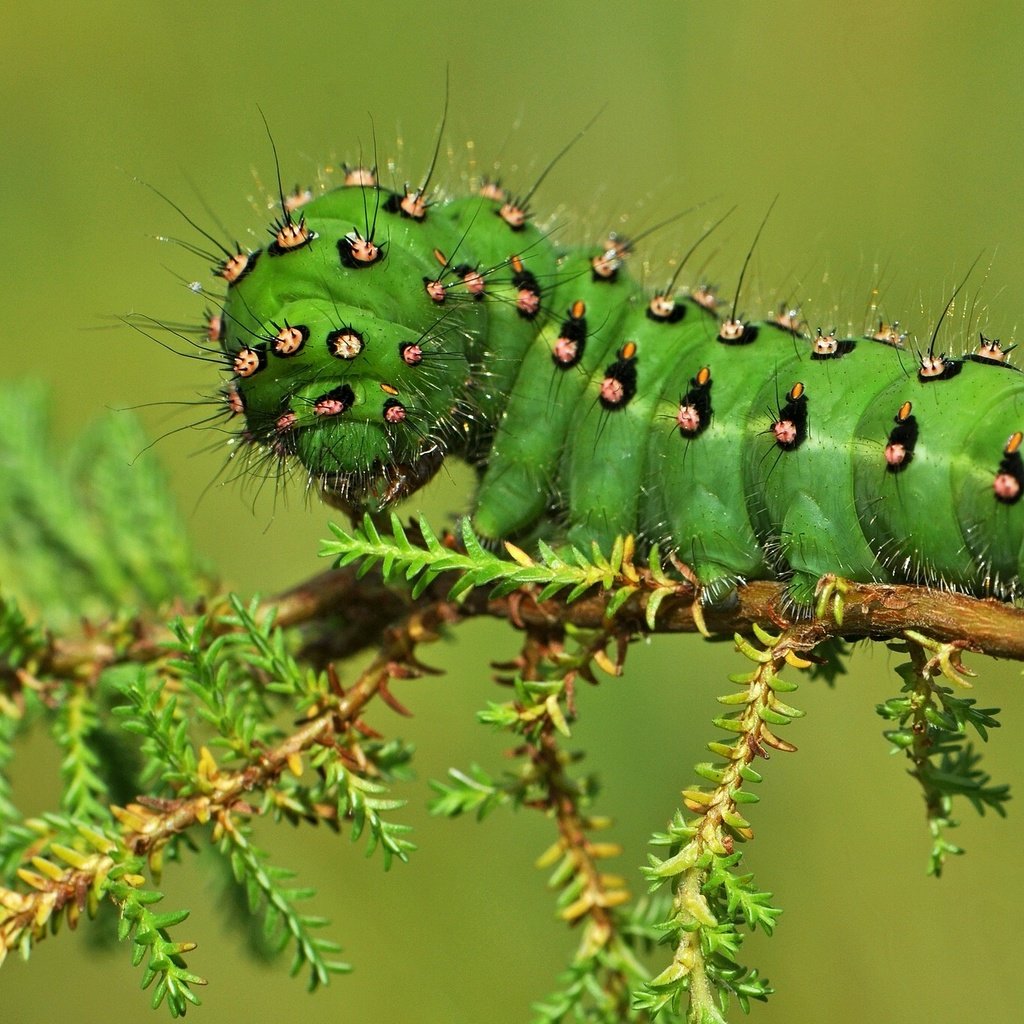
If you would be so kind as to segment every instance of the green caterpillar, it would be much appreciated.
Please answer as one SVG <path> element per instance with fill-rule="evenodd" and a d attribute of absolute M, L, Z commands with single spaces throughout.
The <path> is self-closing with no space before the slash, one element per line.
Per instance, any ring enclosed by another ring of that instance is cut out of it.
<path fill-rule="evenodd" d="M 460 455 L 480 470 L 472 524 L 482 537 L 527 542 L 541 534 L 604 547 L 625 533 L 676 551 L 714 601 L 745 579 L 787 579 L 796 602 L 810 601 L 817 580 L 827 572 L 858 581 L 908 581 L 1010 599 L 1020 596 L 1024 577 L 1024 374 L 1010 364 L 1000 343 L 982 336 L 976 351 L 955 359 L 929 350 L 914 355 L 893 327 L 859 339 L 807 332 L 794 311 L 757 323 L 722 315 L 710 290 L 677 293 L 675 283 L 648 297 L 624 268 L 632 245 L 616 236 L 593 248 L 561 248 L 532 221 L 527 201 L 517 201 L 494 183 L 461 198 L 429 201 L 424 187 L 391 192 L 367 170 L 349 170 L 344 185 L 316 197 L 304 192 L 285 200 L 265 249 L 228 253 L 217 269 L 228 295 L 209 327 L 231 377 L 222 394 L 229 414 L 245 422 L 237 437 L 252 467 L 296 465 L 330 502 L 350 510 L 378 510 L 424 485 L 449 455 Z"/>

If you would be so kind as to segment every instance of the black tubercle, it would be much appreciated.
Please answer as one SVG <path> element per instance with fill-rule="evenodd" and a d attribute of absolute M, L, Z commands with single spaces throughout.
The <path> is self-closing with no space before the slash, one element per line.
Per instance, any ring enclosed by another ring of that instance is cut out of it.
<path fill-rule="evenodd" d="M 308 326 L 300 324 L 293 325 L 289 324 L 280 325 L 272 323 L 277 333 L 269 340 L 273 353 L 280 358 L 289 358 L 300 353 L 304 347 L 310 336 L 310 330 Z"/>
<path fill-rule="evenodd" d="M 542 290 L 537 278 L 528 270 L 524 266 L 518 258 L 514 258 L 512 262 L 513 270 L 512 284 L 520 294 L 517 304 L 517 312 L 521 318 L 533 321 L 541 309 Z"/>
<path fill-rule="evenodd" d="M 679 301 L 675 301 L 672 306 L 671 310 L 668 314 L 663 316 L 656 314 L 649 303 L 646 310 L 647 318 L 657 323 L 670 324 L 674 324 L 680 322 L 685 316 L 687 312 L 687 305 L 683 302 Z"/>
<path fill-rule="evenodd" d="M 587 320 L 585 315 L 575 315 L 572 309 L 560 327 L 559 334 L 552 351 L 552 361 L 559 370 L 567 370 L 578 365 L 584 354 L 587 334 Z"/>
<path fill-rule="evenodd" d="M 819 329 L 816 336 L 811 339 L 811 359 L 817 361 L 839 359 L 853 351 L 858 343 L 853 339 L 838 339 L 833 332 L 825 334 Z"/>
<path fill-rule="evenodd" d="M 603 408 L 609 411 L 616 411 L 625 407 L 635 395 L 637 390 L 637 361 L 635 353 L 635 345 L 628 343 L 619 351 L 619 357 L 605 369 L 604 376 L 599 393 L 599 400 Z"/>
<path fill-rule="evenodd" d="M 895 425 L 888 436 L 886 448 L 886 470 L 891 473 L 899 473 L 905 470 L 913 460 L 915 447 L 919 436 L 919 426 L 915 416 L 909 413 L 905 415 L 898 413 L 895 419 Z"/>
<path fill-rule="evenodd" d="M 469 264 L 458 264 L 452 268 L 454 275 L 461 281 L 465 282 L 466 279 L 472 275 L 478 275 L 479 271 L 477 267 Z M 469 293 L 471 299 L 478 302 L 483 300 L 486 296 L 482 290 Z"/>
<path fill-rule="evenodd" d="M 963 361 L 949 358 L 944 356 L 938 357 L 941 361 L 941 370 L 937 372 L 930 372 L 923 366 L 918 369 L 917 378 L 922 383 L 929 383 L 952 379 L 960 373 L 963 367 Z"/>
<path fill-rule="evenodd" d="M 404 404 L 395 398 L 389 398 L 383 403 L 382 410 L 382 415 L 384 420 L 389 423 L 396 424 L 404 421 L 407 414 L 407 410 Z"/>
<path fill-rule="evenodd" d="M 423 359 L 423 354 L 421 346 L 418 342 L 401 342 L 398 346 L 398 350 L 401 358 L 406 365 L 413 366 L 420 364 Z"/>
<path fill-rule="evenodd" d="M 289 216 L 276 220 L 269 231 L 275 236 L 273 241 L 268 245 L 266 251 L 270 257 L 277 257 L 299 251 L 312 245 L 315 234 L 306 227 L 304 217 L 295 222 Z M 287 244 L 282 244 L 281 235 L 289 230 L 293 230 L 296 240 Z"/>
<path fill-rule="evenodd" d="M 355 402 L 355 396 L 351 387 L 347 384 L 343 384 L 317 397 L 314 401 L 314 410 L 317 415 L 326 416 L 338 415 L 349 410 Z"/>
<path fill-rule="evenodd" d="M 430 204 L 424 199 L 422 191 L 417 189 L 411 191 L 407 188 L 405 192 L 401 194 L 393 192 L 389 193 L 387 198 L 381 206 L 384 211 L 392 214 L 396 214 L 405 219 L 421 223 L 427 218 L 427 214 Z"/>
<path fill-rule="evenodd" d="M 340 261 L 345 268 L 356 270 L 365 269 L 375 265 L 383 259 L 385 254 L 385 248 L 384 244 L 377 245 L 372 238 L 364 238 L 356 229 L 343 237 L 336 243 Z M 357 258 L 356 252 L 360 249 L 366 250 L 368 248 L 373 250 L 372 258 Z"/>
<path fill-rule="evenodd" d="M 707 429 L 711 422 L 713 414 L 711 391 L 713 381 L 709 372 L 705 368 L 691 379 L 688 391 L 680 397 L 677 425 L 682 436 L 688 438 L 696 438 Z"/>
<path fill-rule="evenodd" d="M 529 211 L 526 206 L 515 199 L 506 199 L 494 212 L 506 225 L 513 232 L 519 233 L 524 230 L 529 221 Z"/>
<path fill-rule="evenodd" d="M 341 264 L 350 269 L 358 269 L 364 265 L 354 259 L 353 254 L 353 243 L 346 235 L 337 241 L 337 247 Z"/>
<path fill-rule="evenodd" d="M 811 355 L 812 360 L 818 360 L 818 361 L 841 358 L 854 350 L 856 341 L 845 339 L 838 342 L 835 351 L 825 353 L 813 352 Z"/>
<path fill-rule="evenodd" d="M 718 340 L 722 344 L 738 346 L 750 344 L 756 340 L 759 332 L 759 327 L 749 323 L 743 323 L 741 331 L 735 336 L 728 335 L 723 328 L 719 333 Z"/>
<path fill-rule="evenodd" d="M 541 294 L 540 286 L 535 276 L 528 270 L 525 267 L 521 267 L 513 273 L 513 284 L 517 289 L 522 290 L 530 291 L 537 295 Z"/>
<path fill-rule="evenodd" d="M 264 341 L 253 345 L 244 345 L 234 353 L 229 353 L 231 367 L 237 376 L 241 378 L 247 378 L 264 369 L 267 364 L 267 345 Z"/>
<path fill-rule="evenodd" d="M 619 275 L 620 267 L 617 266 L 608 268 L 607 272 L 602 272 L 596 267 L 592 267 L 591 276 L 592 282 L 597 283 L 614 284 L 618 281 Z"/>
<path fill-rule="evenodd" d="M 1011 505 L 1020 501 L 1024 495 L 1024 460 L 1020 447 L 1015 447 L 1004 452 L 999 468 L 998 473 L 1011 478 L 1016 481 L 1017 485 L 1016 491 L 1006 494 L 996 492 L 996 498 L 1004 504 Z M 1014 437 L 1019 441 L 1019 434 Z"/>
<path fill-rule="evenodd" d="M 259 249 L 248 253 L 239 253 L 228 258 L 214 268 L 215 275 L 225 278 L 229 290 L 243 280 L 252 272 L 263 250 Z M 231 268 L 238 260 L 244 258 L 245 262 L 241 269 L 236 272 L 232 272 Z"/>
<path fill-rule="evenodd" d="M 772 426 L 775 442 L 783 451 L 793 451 L 799 448 L 807 438 L 808 418 L 808 400 L 806 392 L 802 384 L 798 383 L 788 392 L 786 400 Z"/>
<path fill-rule="evenodd" d="M 348 361 L 354 359 L 361 354 L 365 345 L 364 334 L 350 326 L 345 326 L 329 332 L 326 337 L 326 344 L 329 354 L 335 358 Z"/>

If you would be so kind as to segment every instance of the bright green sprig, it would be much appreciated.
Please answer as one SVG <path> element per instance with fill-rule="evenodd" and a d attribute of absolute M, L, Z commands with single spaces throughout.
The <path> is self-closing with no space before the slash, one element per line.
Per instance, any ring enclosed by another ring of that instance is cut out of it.
<path fill-rule="evenodd" d="M 732 710 L 713 722 L 732 737 L 731 742 L 712 741 L 707 747 L 722 761 L 697 764 L 696 772 L 706 783 L 682 791 L 685 805 L 696 817 L 687 819 L 678 811 L 666 832 L 654 835 L 652 845 L 669 849 L 668 857 L 651 856 L 645 872 L 653 891 L 670 879 L 673 885 L 672 908 L 662 927 L 676 949 L 670 964 L 635 996 L 635 1006 L 649 1012 L 652 1018 L 678 1013 L 684 992 L 689 998 L 688 1020 L 722 1024 L 730 997 L 746 1012 L 752 999 L 764 1001 L 772 991 L 764 978 L 738 961 L 745 929 L 758 928 L 771 935 L 781 911 L 771 903 L 771 894 L 755 887 L 752 874 L 738 872 L 743 855 L 733 845 L 753 838 L 753 830 L 740 808 L 760 799 L 744 787 L 762 780 L 750 762 L 770 747 L 784 752 L 795 749 L 772 731 L 803 714 L 780 696 L 797 688 L 778 675 L 784 664 L 805 669 L 810 664 L 795 654 L 795 644 L 787 634 L 776 637 L 754 629 L 765 649 L 758 649 L 740 636 L 734 638 L 738 649 L 757 666 L 754 671 L 730 677 L 740 688 L 717 699 Z"/>
<path fill-rule="evenodd" d="M 109 824 L 112 820 L 109 810 L 109 787 L 106 779 L 100 774 L 101 758 L 94 746 L 99 720 L 94 688 L 85 684 L 70 684 L 53 723 L 53 735 L 63 754 L 60 769 L 63 784 L 61 796 L 61 811 L 70 817 L 97 823 L 104 822 Z"/>
<path fill-rule="evenodd" d="M 235 879 L 245 887 L 250 912 L 263 914 L 263 933 L 271 948 L 279 951 L 291 940 L 296 945 L 291 970 L 293 977 L 306 967 L 309 971 L 308 987 L 310 991 L 328 983 L 331 975 L 351 972 L 352 965 L 332 958 L 342 948 L 336 943 L 314 933 L 328 922 L 323 917 L 300 913 L 295 904 L 310 899 L 316 894 L 311 888 L 287 886 L 296 873 L 287 869 L 269 864 L 265 852 L 252 845 L 248 828 L 235 820 L 228 826 L 220 828 L 219 851 L 228 856 Z"/>
<path fill-rule="evenodd" d="M 164 793 L 172 792 L 179 797 L 194 791 L 197 786 L 199 755 L 190 734 L 190 719 L 186 709 L 180 708 L 178 695 L 167 691 L 163 678 L 157 673 L 141 669 L 122 691 L 129 702 L 114 708 L 113 712 L 121 721 L 121 728 L 125 731 L 142 737 L 140 749 L 144 759 L 142 780 L 158 785 Z"/>
<path fill-rule="evenodd" d="M 6 426 L 0 437 L 0 507 L 10 512 L 0 516 L 0 576 L 6 589 L 42 611 L 41 619 L 51 626 L 79 622 L 83 616 L 100 617 L 131 607 L 155 608 L 171 600 L 197 595 L 209 589 L 204 568 L 192 549 L 162 468 L 150 456 L 138 457 L 148 443 L 136 419 L 124 413 L 104 419 L 78 432 L 72 442 L 53 440 L 47 399 L 42 386 L 24 382 L 0 391 L 0 419 Z"/>
<path fill-rule="evenodd" d="M 336 812 L 338 780 L 335 774 L 320 771 L 314 779 L 289 773 L 282 774 L 272 789 L 265 793 L 262 812 L 295 824 L 302 822 L 323 823 L 339 829 L 345 818 L 339 819 Z M 395 739 L 386 741 L 374 740 L 359 744 L 359 760 L 364 764 L 363 773 L 372 773 L 379 781 L 377 785 L 409 780 L 412 776 L 410 765 L 414 751 L 411 745 L 400 740 Z M 386 848 L 400 846 L 406 854 L 415 848 L 412 843 L 404 845 L 398 841 L 409 828 L 384 821 L 381 825 L 383 833 L 373 839 Z M 379 818 L 382 810 L 405 807 L 405 801 L 383 801 L 373 809 Z M 324 806 L 333 806 L 336 813 L 325 819 Z M 358 824 L 366 828 L 365 813 Z M 371 834 L 375 823 L 370 820 Z M 356 785 L 346 779 L 346 785 Z M 392 848 L 391 855 L 399 852 Z M 346 796 L 345 807 L 350 802 Z"/>
<path fill-rule="evenodd" d="M 254 598 L 247 607 L 237 595 L 231 594 L 228 599 L 233 613 L 222 618 L 222 625 L 239 630 L 237 653 L 241 664 L 247 667 L 247 678 L 258 677 L 263 680 L 262 689 L 286 700 L 289 707 L 299 714 L 321 707 L 333 699 L 330 682 L 326 674 L 300 664 L 292 648 L 295 640 L 287 631 L 277 626 L 272 613 L 258 614 L 259 602 Z"/>
<path fill-rule="evenodd" d="M 533 1007 L 536 1016 L 533 1024 L 568 1024 L 573 1021 L 593 1024 L 646 1023 L 653 1019 L 644 999 L 651 972 L 641 958 L 663 943 L 665 936 L 664 921 L 670 910 L 671 893 L 664 890 L 615 909 L 614 933 L 606 946 L 598 949 L 588 956 L 577 958 L 559 977 L 559 988 Z M 662 1024 L 682 1024 L 683 1018 L 677 1004 L 675 1008 L 664 1007 L 658 1015 Z"/>
<path fill-rule="evenodd" d="M 326 675 L 300 666 L 289 647 L 285 631 L 275 626 L 272 615 L 258 616 L 256 601 L 247 607 L 236 595 L 230 595 L 231 613 L 220 618 L 220 627 L 233 630 L 209 640 L 200 623 L 191 630 L 180 624 L 176 630 L 180 648 L 187 657 L 174 663 L 186 671 L 185 682 L 205 703 L 204 716 L 218 730 L 223 743 L 247 762 L 281 736 L 281 730 L 272 724 L 263 694 L 271 693 L 288 698 L 294 714 L 334 701 Z M 405 806 L 405 801 L 387 796 L 387 782 L 404 774 L 413 751 L 399 741 L 374 742 L 360 744 L 357 756 L 353 752 L 346 763 L 344 745 L 316 748 L 309 757 L 317 773 L 315 781 L 301 780 L 298 772 L 283 775 L 265 795 L 263 809 L 292 820 L 322 820 L 321 806 L 334 803 L 337 824 L 348 821 L 353 842 L 367 832 L 367 856 L 380 846 L 386 870 L 395 856 L 404 862 L 416 846 L 405 837 L 412 828 L 384 816 Z"/>
<path fill-rule="evenodd" d="M 0 681 L 6 686 L 14 684 L 14 675 L 16 670 L 29 664 L 40 656 L 45 648 L 46 638 L 44 630 L 38 625 L 27 618 L 19 602 L 12 595 L 0 595 Z"/>
<path fill-rule="evenodd" d="M 258 599 L 253 599 L 248 608 L 237 595 L 231 594 L 228 599 L 233 613 L 223 618 L 223 625 L 239 628 L 246 642 L 240 645 L 239 650 L 248 665 L 265 673 L 272 691 L 292 695 L 304 682 L 307 672 L 302 669 L 289 649 L 284 631 L 276 627 L 272 613 L 263 615 L 261 620 L 257 618 Z"/>
<path fill-rule="evenodd" d="M 132 941 L 131 955 L 134 966 L 145 963 L 141 988 L 153 987 L 151 1004 L 155 1009 L 165 1002 L 173 1017 L 184 1016 L 188 1005 L 200 1003 L 191 987 L 205 984 L 205 980 L 189 971 L 183 956 L 195 948 L 195 943 L 172 940 L 169 931 L 188 918 L 188 910 L 157 913 L 151 908 L 164 898 L 161 892 L 145 887 L 145 861 L 95 828 L 50 814 L 45 820 L 31 822 L 32 830 L 46 838 L 45 853 L 39 852 L 18 873 L 24 892 L 0 887 L 0 963 L 8 951 L 16 948 L 26 960 L 35 942 L 49 932 L 56 932 L 65 920 L 73 928 L 83 912 L 94 915 L 101 899 L 111 900 L 118 912 L 117 938 Z"/>
<path fill-rule="evenodd" d="M 417 847 L 407 837 L 412 827 L 384 818 L 385 814 L 405 807 L 406 801 L 387 796 L 387 787 L 383 783 L 374 781 L 342 763 L 335 751 L 322 748 L 311 755 L 312 766 L 322 775 L 322 783 L 311 792 L 311 799 L 332 799 L 335 805 L 338 823 L 349 822 L 351 841 L 356 842 L 367 831 L 367 857 L 371 856 L 379 845 L 382 852 L 385 871 L 390 868 L 395 857 L 404 862 Z"/>
<path fill-rule="evenodd" d="M 21 820 L 21 816 L 14 802 L 8 767 L 14 755 L 14 741 L 24 723 L 24 705 L 14 697 L 22 690 L 19 672 L 31 668 L 43 653 L 47 643 L 45 631 L 26 616 L 17 600 L 9 595 L 0 595 L 0 849 L 8 827 Z"/>
<path fill-rule="evenodd" d="M 566 687 L 566 679 L 526 680 L 518 677 L 512 682 L 516 700 L 504 702 L 488 702 L 487 708 L 477 713 L 477 718 L 481 723 L 513 730 L 528 738 L 535 738 L 537 733 L 552 724 L 566 739 L 571 735 L 570 724 L 563 709 Z"/>
<path fill-rule="evenodd" d="M 207 984 L 204 979 L 188 970 L 183 955 L 195 949 L 194 942 L 175 942 L 168 931 L 189 917 L 187 910 L 156 913 L 150 908 L 165 897 L 157 890 L 143 888 L 143 862 L 141 858 L 124 856 L 113 864 L 103 884 L 106 895 L 118 906 L 119 914 L 117 935 L 122 942 L 130 937 L 132 944 L 132 962 L 135 967 L 145 962 L 141 988 L 146 989 L 153 985 L 151 1005 L 155 1009 L 165 1002 L 173 1018 L 184 1016 L 189 1005 L 199 1005 L 200 1000 L 191 988 Z M 111 856 L 117 856 L 117 851 L 111 850 Z"/>
<path fill-rule="evenodd" d="M 166 664 L 167 670 L 177 675 L 182 685 L 195 699 L 191 706 L 197 718 L 207 723 L 214 732 L 209 744 L 230 751 L 235 762 L 248 762 L 259 756 L 259 750 L 274 742 L 281 734 L 281 730 L 273 725 L 265 692 L 248 668 L 247 655 L 251 649 L 252 636 L 247 632 L 223 632 L 213 636 L 208 616 L 201 616 L 190 623 L 179 619 L 170 624 L 177 642 L 169 648 L 170 657 Z"/>
<path fill-rule="evenodd" d="M 989 729 L 999 728 L 998 708 L 978 708 L 974 699 L 954 696 L 954 691 L 933 681 L 938 673 L 963 684 L 961 676 L 965 671 L 958 661 L 958 652 L 915 635 L 900 649 L 911 653 L 911 660 L 896 668 L 904 683 L 899 695 L 876 706 L 878 715 L 897 726 L 884 732 L 895 752 L 904 751 L 912 764 L 909 772 L 922 788 L 931 841 L 927 873 L 940 877 L 947 857 L 963 854 L 964 849 L 951 841 L 945 833 L 959 824 L 952 816 L 954 797 L 964 797 L 980 815 L 989 809 L 1004 817 L 1010 794 L 1008 785 L 991 785 L 991 776 L 978 766 L 982 756 L 966 737 L 970 728 L 986 743 Z"/>
<path fill-rule="evenodd" d="M 432 814 L 452 818 L 469 813 L 475 814 L 477 821 L 482 821 L 495 809 L 515 803 L 515 791 L 520 788 L 511 779 L 499 783 L 478 765 L 473 765 L 466 771 L 453 768 L 448 769 L 448 783 L 430 779 L 430 786 L 438 795 L 430 800 L 428 807 Z"/>
<path fill-rule="evenodd" d="M 351 533 L 333 523 L 330 528 L 337 539 L 321 543 L 321 556 L 334 558 L 338 567 L 359 562 L 361 575 L 379 564 L 386 582 L 403 578 L 413 583 L 412 596 L 417 597 L 443 573 L 456 573 L 458 578 L 449 592 L 449 599 L 459 601 L 475 588 L 489 587 L 493 596 L 504 596 L 525 585 L 541 586 L 540 601 L 565 592 L 563 600 L 570 603 L 595 586 L 612 593 L 606 614 L 611 617 L 642 585 L 634 563 L 632 540 L 619 537 L 606 557 L 595 543 L 589 556 L 573 546 L 563 555 L 542 541 L 538 543 L 538 560 L 508 542 L 503 545 L 510 558 L 503 558 L 485 549 L 466 520 L 462 522 L 461 537 L 465 552 L 456 551 L 440 542 L 422 516 L 417 526 L 423 539 L 422 547 L 410 540 L 397 515 L 391 513 L 391 536 L 381 534 L 369 515 Z M 651 577 L 655 582 L 648 601 L 648 619 L 652 626 L 659 604 L 681 586 L 662 572 L 657 549 L 647 555 Z"/>
<path fill-rule="evenodd" d="M 577 959 L 558 977 L 559 989 L 533 1005 L 534 1024 L 569 1024 L 576 1021 L 591 1024 L 639 1024 L 650 1019 L 645 1009 L 634 1004 L 632 993 L 648 979 L 649 973 L 636 955 L 637 947 L 645 947 L 648 943 L 638 935 L 643 925 L 634 923 L 634 916 L 623 914 L 618 922 L 619 931 L 609 944 L 587 957 Z M 681 1024 L 682 1018 L 662 1015 L 663 1024 Z M 645 913 L 645 906 L 638 911 L 641 916 Z"/>
<path fill-rule="evenodd" d="M 522 741 L 520 768 L 497 779 L 475 765 L 467 772 L 450 768 L 446 783 L 431 783 L 437 795 L 430 803 L 431 812 L 452 817 L 471 812 L 481 819 L 500 806 L 532 806 L 543 810 L 558 823 L 559 837 L 537 861 L 537 867 L 549 869 L 548 886 L 558 892 L 556 906 L 561 919 L 584 927 L 579 949 L 568 969 L 559 977 L 559 988 L 533 1007 L 536 1024 L 567 1024 L 571 1021 L 611 1024 L 647 1019 L 631 1008 L 632 992 L 650 976 L 636 953 L 648 949 L 661 938 L 659 924 L 666 910 L 646 899 L 629 908 L 623 880 L 599 871 L 598 863 L 621 852 L 616 843 L 594 841 L 589 834 L 610 827 L 608 819 L 588 813 L 598 787 L 593 776 L 572 777 L 567 770 L 576 757 L 562 750 L 557 741 L 569 736 L 573 715 L 567 707 L 574 675 L 587 669 L 607 638 L 589 630 L 573 633 L 577 642 L 570 650 L 549 650 L 536 667 L 541 680 L 512 679 L 514 700 L 491 704 L 476 717 L 482 722 L 510 732 Z"/>
<path fill-rule="evenodd" d="M 201 787 L 198 770 L 200 741 L 229 750 L 234 763 L 249 762 L 259 756 L 260 750 L 282 736 L 266 701 L 267 691 L 295 692 L 296 680 L 305 676 L 285 649 L 286 639 L 268 616 L 261 624 L 234 594 L 229 596 L 233 613 L 214 620 L 204 615 L 190 621 L 178 618 L 170 624 L 174 640 L 167 645 L 167 659 L 161 664 L 153 665 L 122 682 L 122 694 L 130 702 L 114 709 L 125 731 L 144 737 L 141 747 L 145 760 L 142 778 L 165 783 L 178 797 L 191 795 Z M 209 736 L 197 736 L 197 727 L 205 722 Z"/>

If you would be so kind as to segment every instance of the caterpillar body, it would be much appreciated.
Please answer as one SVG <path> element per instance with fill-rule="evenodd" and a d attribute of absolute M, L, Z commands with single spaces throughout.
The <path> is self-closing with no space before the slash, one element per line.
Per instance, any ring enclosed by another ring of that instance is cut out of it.
<path fill-rule="evenodd" d="M 492 183 L 467 196 L 429 203 L 422 189 L 386 190 L 369 171 L 350 171 L 344 185 L 315 197 L 304 193 L 284 202 L 265 249 L 231 254 L 217 269 L 228 292 L 209 329 L 230 375 L 222 394 L 230 414 L 245 420 L 237 438 L 252 461 L 295 464 L 334 503 L 350 509 L 380 509 L 424 484 L 448 455 L 462 456 L 480 470 L 472 524 L 481 537 L 525 542 L 542 534 L 605 548 L 620 534 L 676 551 L 714 601 L 748 579 L 787 579 L 794 600 L 807 603 L 820 576 L 830 573 L 859 581 L 916 582 L 1013 600 L 1021 594 L 1024 575 L 1024 377 L 997 342 L 983 337 L 976 351 L 957 357 L 911 351 L 895 329 L 883 326 L 870 338 L 808 332 L 794 311 L 753 323 L 721 314 L 710 291 L 645 293 L 626 271 L 630 243 L 614 236 L 594 248 L 561 248 L 531 220 L 527 206 Z"/>

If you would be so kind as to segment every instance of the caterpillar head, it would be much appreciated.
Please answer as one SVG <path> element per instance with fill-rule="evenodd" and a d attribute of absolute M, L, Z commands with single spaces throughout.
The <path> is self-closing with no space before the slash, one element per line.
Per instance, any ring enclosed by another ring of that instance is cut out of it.
<path fill-rule="evenodd" d="M 304 203 L 298 219 L 287 205 L 265 250 L 231 256 L 219 269 L 229 287 L 216 332 L 231 379 L 224 392 L 230 413 L 244 417 L 245 426 L 238 436 L 246 460 L 280 471 L 290 463 L 298 463 L 311 484 L 333 503 L 349 509 L 380 508 L 423 485 L 437 469 L 454 436 L 469 430 L 474 417 L 463 396 L 470 369 L 466 354 L 467 340 L 481 332 L 481 309 L 467 292 L 439 296 L 428 287 L 438 281 L 437 244 L 452 243 L 451 229 L 424 206 L 414 218 L 372 184 L 359 180 Z"/>

